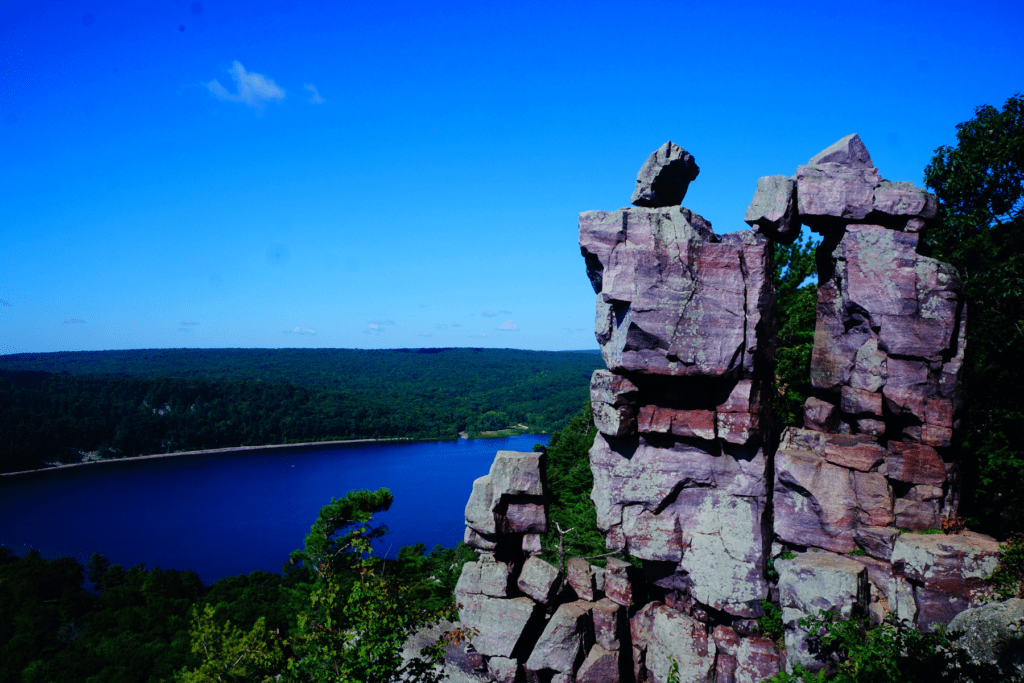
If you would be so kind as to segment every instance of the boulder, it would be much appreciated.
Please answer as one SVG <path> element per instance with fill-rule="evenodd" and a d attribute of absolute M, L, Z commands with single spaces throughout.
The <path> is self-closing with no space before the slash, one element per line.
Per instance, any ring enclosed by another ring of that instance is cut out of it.
<path fill-rule="evenodd" d="M 835 430 L 839 422 L 839 412 L 836 405 L 812 396 L 807 399 L 804 406 L 804 425 L 806 429 L 827 433 Z"/>
<path fill-rule="evenodd" d="M 834 163 L 853 168 L 873 168 L 873 163 L 869 153 L 859 135 L 855 133 L 842 138 L 817 154 L 809 160 L 808 165 L 816 165 L 826 163 Z"/>
<path fill-rule="evenodd" d="M 511 576 L 511 568 L 506 562 L 498 562 L 493 560 L 489 562 L 477 562 L 480 575 L 480 593 L 494 597 L 505 597 L 508 593 L 508 589 Z"/>
<path fill-rule="evenodd" d="M 821 218 L 854 221 L 864 219 L 873 210 L 874 190 L 882 180 L 876 170 L 870 167 L 853 167 L 831 162 L 824 162 L 813 165 L 801 166 L 797 169 L 796 177 L 798 210 L 802 221 L 813 229 L 822 223 Z"/>
<path fill-rule="evenodd" d="M 647 207 L 664 207 L 682 204 L 690 182 L 696 179 L 700 170 L 691 154 L 669 140 L 647 158 L 639 172 L 631 202 L 636 206 Z"/>
<path fill-rule="evenodd" d="M 692 497 L 694 502 L 680 518 L 684 550 L 678 569 L 686 574 L 691 596 L 703 605 L 740 617 L 756 617 L 762 614 L 760 601 L 768 597 L 768 587 L 764 578 L 763 542 L 762 529 L 765 501 L 759 498 L 732 496 L 723 491 L 692 489 L 680 492 L 677 503 Z"/>
<path fill-rule="evenodd" d="M 593 641 L 593 634 L 590 613 L 593 608 L 593 603 L 585 601 L 576 601 L 560 605 L 546 625 L 525 664 L 526 669 L 534 671 L 551 670 L 565 674 L 574 675 Z"/>
<path fill-rule="evenodd" d="M 894 544 L 900 532 L 892 527 L 882 527 L 860 526 L 854 532 L 855 543 L 869 556 L 885 562 L 890 561 Z"/>
<path fill-rule="evenodd" d="M 567 563 L 567 579 L 569 584 L 573 589 L 580 600 L 593 601 L 595 592 L 594 579 L 594 574 L 591 566 L 587 560 L 577 557 L 569 559 Z"/>
<path fill-rule="evenodd" d="M 777 646 L 773 641 L 763 638 L 754 637 L 741 639 L 734 655 L 736 664 L 733 674 L 733 683 L 760 683 L 778 674 L 784 668 L 784 662 Z"/>
<path fill-rule="evenodd" d="M 622 646 L 620 635 L 624 630 L 626 610 L 623 606 L 606 597 L 598 601 L 595 605 L 592 613 L 596 643 L 606 650 L 618 650 Z"/>
<path fill-rule="evenodd" d="M 864 566 L 853 559 L 827 552 L 806 552 L 790 560 L 776 560 L 775 567 L 779 574 L 778 582 L 788 662 L 797 663 L 816 671 L 823 666 L 809 652 L 807 638 L 809 632 L 797 623 L 804 616 L 816 616 L 822 611 L 834 610 L 843 618 L 850 618 L 855 611 L 866 612 L 870 597 L 868 574 Z"/>
<path fill-rule="evenodd" d="M 917 187 L 911 182 L 892 182 L 882 180 L 874 192 L 874 211 L 894 216 L 906 218 L 934 219 L 938 213 L 938 200 L 935 195 Z"/>
<path fill-rule="evenodd" d="M 631 434 L 637 430 L 637 408 L 636 401 L 639 390 L 631 381 L 624 377 L 600 369 L 594 371 L 591 380 L 591 403 L 595 426 L 602 433 L 615 437 Z"/>
<path fill-rule="evenodd" d="M 463 595 L 457 602 L 461 624 L 467 628 L 476 630 L 472 643 L 477 652 L 485 656 L 511 657 L 513 652 L 538 610 L 537 604 L 525 597 L 509 599 L 496 598 L 483 595 Z"/>
<path fill-rule="evenodd" d="M 554 593 L 558 588 L 559 571 L 556 567 L 536 556 L 531 556 L 525 562 L 517 580 L 517 585 L 520 591 L 541 603 L 546 604 L 554 597 Z"/>
<path fill-rule="evenodd" d="M 607 598 L 618 604 L 628 608 L 632 605 L 634 590 L 634 582 L 639 579 L 636 569 L 629 563 L 614 557 L 610 557 L 606 560 L 605 583 L 605 591 Z"/>
<path fill-rule="evenodd" d="M 782 448 L 776 454 L 775 462 L 776 478 L 774 489 L 774 530 L 779 538 L 795 545 L 814 546 L 842 553 L 849 552 L 856 547 L 853 534 L 859 508 L 852 471 L 832 464 L 810 451 Z"/>
<path fill-rule="evenodd" d="M 954 638 L 954 646 L 967 654 L 971 661 L 983 664 L 995 664 L 1008 660 L 1017 663 L 1017 676 L 1024 676 L 1024 667 L 1018 663 L 1024 661 L 1024 599 L 1013 598 L 1008 600 L 967 609 L 957 615 L 949 624 L 947 633 Z"/>
<path fill-rule="evenodd" d="M 620 671 L 620 652 L 616 650 L 608 650 L 596 643 L 591 649 L 576 675 L 576 683 L 617 683 L 621 680 Z"/>
<path fill-rule="evenodd" d="M 506 657 L 491 657 L 487 662 L 487 670 L 492 680 L 496 683 L 515 683 L 518 669 L 518 660 Z"/>
<path fill-rule="evenodd" d="M 891 479 L 913 484 L 923 484 L 937 486 L 942 486 L 946 480 L 946 469 L 943 461 L 934 448 L 924 445 L 894 441 L 890 441 L 888 455 L 886 456 L 887 476 Z"/>
<path fill-rule="evenodd" d="M 547 530 L 545 506 L 541 503 L 509 503 L 501 518 L 501 534 L 542 534 Z"/>
<path fill-rule="evenodd" d="M 766 235 L 773 240 L 790 245 L 800 233 L 800 225 L 796 212 L 796 185 L 793 180 L 784 176 L 769 176 L 760 178 L 757 183 L 757 189 L 744 217 L 745 222 L 757 231 Z"/>
<path fill-rule="evenodd" d="M 999 543 L 990 537 L 970 531 L 955 535 L 903 533 L 899 536 L 894 545 L 891 560 L 896 573 L 916 583 L 953 595 L 976 596 L 985 585 L 984 578 L 993 572 L 998 562 Z"/>
<path fill-rule="evenodd" d="M 630 621 L 633 643 L 645 652 L 644 662 L 648 673 L 648 680 L 652 683 L 666 683 L 674 660 L 679 666 L 678 683 L 705 683 L 710 679 L 715 668 L 716 647 L 713 639 L 709 637 L 704 625 L 687 615 L 657 602 L 651 602 L 640 609 Z"/>

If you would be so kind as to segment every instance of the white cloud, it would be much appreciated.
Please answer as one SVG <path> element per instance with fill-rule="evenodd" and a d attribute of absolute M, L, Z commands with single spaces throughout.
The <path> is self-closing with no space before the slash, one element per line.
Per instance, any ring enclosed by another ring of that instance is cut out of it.
<path fill-rule="evenodd" d="M 490 310 L 486 311 L 481 314 L 486 317 L 494 317 L 498 314 Z"/>
<path fill-rule="evenodd" d="M 513 320 L 509 319 L 504 322 L 497 327 L 498 330 L 509 331 L 518 331 L 519 329 L 517 325 Z"/>
<path fill-rule="evenodd" d="M 307 101 L 312 104 L 320 104 L 324 102 L 324 100 L 319 93 L 316 87 L 312 84 L 304 84 L 303 88 L 310 92 L 310 96 Z"/>
<path fill-rule="evenodd" d="M 475 336 L 483 337 L 486 338 L 487 336 L 487 334 L 483 332 L 482 332 Z"/>
<path fill-rule="evenodd" d="M 253 72 L 247 72 L 240 62 L 234 61 L 229 73 L 237 85 L 238 94 L 232 94 L 216 79 L 204 84 L 212 94 L 222 101 L 231 102 L 239 102 L 256 109 L 262 109 L 267 102 L 274 100 L 280 100 L 285 98 L 285 91 L 281 88 L 271 79 L 261 74 Z"/>
<path fill-rule="evenodd" d="M 382 329 L 380 325 L 376 323 L 369 323 L 367 328 L 368 330 L 377 331 L 382 331 Z"/>
<path fill-rule="evenodd" d="M 312 329 L 296 327 L 291 330 L 285 330 L 284 334 L 295 334 L 308 336 L 317 335 L 316 331 Z"/>
<path fill-rule="evenodd" d="M 63 324 L 83 324 L 87 322 L 83 319 L 75 317 L 70 317 L 63 320 Z"/>

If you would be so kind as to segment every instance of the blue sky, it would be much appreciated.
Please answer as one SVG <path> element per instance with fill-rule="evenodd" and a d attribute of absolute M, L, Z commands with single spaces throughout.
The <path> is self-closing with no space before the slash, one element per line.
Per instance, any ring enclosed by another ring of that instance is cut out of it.
<path fill-rule="evenodd" d="M 577 246 L 577 213 L 628 205 L 637 172 L 648 154 L 670 138 L 693 154 L 702 170 L 683 203 L 725 233 L 746 227 L 741 218 L 761 175 L 786 174 L 846 133 L 859 132 L 884 178 L 918 182 L 936 146 L 955 142 L 955 127 L 983 103 L 999 106 L 1024 86 L 1024 11 L 1018 2 L 699 3 L 261 2 L 154 0 L 147 2 L 14 2 L 0 3 L 0 353 L 169 347 L 508 347 L 552 350 L 593 348 L 593 296 Z"/>

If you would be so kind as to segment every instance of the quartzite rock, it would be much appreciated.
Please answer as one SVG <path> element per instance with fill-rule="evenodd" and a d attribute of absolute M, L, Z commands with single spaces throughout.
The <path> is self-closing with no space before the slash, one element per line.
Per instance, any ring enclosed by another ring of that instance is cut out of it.
<path fill-rule="evenodd" d="M 792 243 L 800 233 L 800 224 L 796 214 L 796 186 L 793 180 L 784 176 L 769 176 L 758 179 L 757 189 L 751 202 L 746 211 L 745 222 L 753 228 L 774 240 L 786 244 Z"/>
<path fill-rule="evenodd" d="M 593 641 L 593 634 L 590 613 L 593 608 L 593 603 L 584 601 L 561 604 L 548 622 L 525 664 L 526 669 L 534 671 L 551 670 L 570 675 L 574 674 Z"/>
<path fill-rule="evenodd" d="M 495 683 L 515 683 L 518 667 L 518 662 L 514 659 L 503 657 L 491 657 L 487 662 L 487 670 Z"/>
<path fill-rule="evenodd" d="M 839 140 L 817 154 L 809 160 L 808 165 L 815 165 L 825 163 L 835 163 L 854 168 L 873 168 L 873 163 L 869 153 L 859 135 L 854 133 Z"/>
<path fill-rule="evenodd" d="M 633 644 L 646 651 L 645 662 L 651 683 L 666 683 L 674 661 L 679 665 L 679 683 L 706 683 L 715 667 L 716 649 L 713 639 L 709 638 L 704 625 L 683 613 L 657 602 L 652 602 L 643 607 L 630 621 Z"/>
<path fill-rule="evenodd" d="M 796 623 L 802 618 L 818 615 L 819 611 L 834 610 L 843 618 L 850 618 L 855 611 L 867 611 L 870 593 L 867 570 L 863 565 L 852 559 L 826 552 L 807 552 L 789 560 L 776 560 L 775 567 L 779 574 L 779 588 L 788 664 L 799 663 L 813 670 L 821 669 L 822 665 L 808 650 L 807 631 Z"/>
<path fill-rule="evenodd" d="M 649 156 L 639 171 L 632 199 L 632 205 L 644 207 L 666 207 L 681 204 L 684 198 L 689 185 L 698 175 L 700 170 L 691 154 L 669 140 Z"/>
<path fill-rule="evenodd" d="M 625 607 L 606 597 L 598 601 L 595 605 L 592 614 L 594 625 L 595 639 L 598 645 L 607 650 L 617 650 L 621 647 L 620 634 L 625 624 Z"/>
<path fill-rule="evenodd" d="M 482 595 L 464 595 L 458 602 L 460 621 L 466 628 L 475 629 L 476 634 L 472 637 L 472 644 L 478 652 L 485 656 L 510 657 L 523 634 L 538 608 L 537 604 L 527 597 L 509 599 L 495 598 Z"/>
<path fill-rule="evenodd" d="M 617 683 L 621 680 L 620 673 L 620 651 L 610 651 L 595 643 L 578 671 L 576 677 L 576 683 Z"/>
<path fill-rule="evenodd" d="M 518 587 L 522 592 L 543 604 L 548 603 L 557 587 L 559 572 L 557 568 L 536 556 L 531 556 L 524 564 L 517 582 Z"/>
<path fill-rule="evenodd" d="M 957 615 L 949 624 L 948 633 L 955 637 L 955 647 L 964 650 L 972 661 L 991 664 L 998 662 L 1000 658 L 1020 662 L 1024 659 L 1024 599 L 1012 598 L 1005 601 L 968 609 Z M 1017 675 L 1024 674 L 1023 667 L 1017 664 Z"/>
<path fill-rule="evenodd" d="M 775 304 L 768 272 L 769 247 L 766 238 L 748 231 L 718 237 L 704 219 L 681 207 L 666 209 L 625 209 L 613 212 L 593 211 L 580 214 L 580 244 L 594 290 L 598 293 L 596 333 L 606 365 L 613 372 L 640 372 L 663 375 L 717 377 L 736 371 L 752 372 L 755 356 L 762 354 L 768 342 L 765 330 Z"/>
<path fill-rule="evenodd" d="M 587 560 L 577 557 L 569 559 L 567 563 L 567 579 L 569 584 L 573 589 L 580 600 L 593 601 L 595 596 L 594 575 L 593 569 Z"/>
<path fill-rule="evenodd" d="M 615 437 L 633 433 L 637 428 L 637 401 L 638 389 L 629 379 L 605 370 L 594 370 L 591 380 L 591 402 L 595 427 L 604 434 Z"/>

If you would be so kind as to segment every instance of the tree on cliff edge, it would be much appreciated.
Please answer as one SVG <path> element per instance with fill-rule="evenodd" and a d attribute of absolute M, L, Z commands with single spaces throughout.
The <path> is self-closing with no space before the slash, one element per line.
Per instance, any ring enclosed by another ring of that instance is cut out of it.
<path fill-rule="evenodd" d="M 940 146 L 925 171 L 926 184 L 941 200 L 943 211 L 940 224 L 925 234 L 925 247 L 935 257 L 955 265 L 964 281 L 967 304 L 968 337 L 964 375 L 965 407 L 959 439 L 960 462 L 964 475 L 964 513 L 987 531 L 1001 536 L 1024 527 L 1024 366 L 1020 360 L 1024 355 L 1024 98 L 1019 94 L 1009 98 L 1001 110 L 989 105 L 978 107 L 973 119 L 957 125 L 957 146 Z"/>

